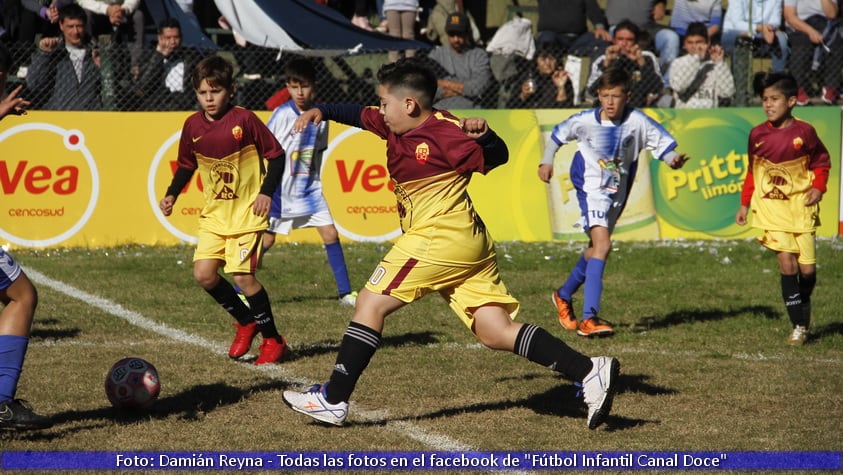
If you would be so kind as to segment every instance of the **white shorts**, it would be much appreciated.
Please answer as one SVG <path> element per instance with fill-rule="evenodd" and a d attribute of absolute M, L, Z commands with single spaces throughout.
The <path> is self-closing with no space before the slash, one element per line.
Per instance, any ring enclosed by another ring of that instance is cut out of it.
<path fill-rule="evenodd" d="M 11 286 L 14 281 L 21 275 L 21 267 L 14 259 L 1 248 L 0 249 L 0 290 L 4 290 Z"/>
<path fill-rule="evenodd" d="M 315 212 L 315 214 L 291 218 L 270 218 L 267 232 L 277 234 L 288 235 L 291 230 L 295 229 L 333 225 L 334 221 L 329 210 Z"/>
<path fill-rule="evenodd" d="M 583 229 L 587 231 L 594 226 L 602 226 L 608 228 L 609 232 L 612 232 L 623 209 L 623 204 L 619 203 L 615 203 L 612 197 L 599 193 L 578 193 L 578 199 L 581 212 L 581 222 Z"/>

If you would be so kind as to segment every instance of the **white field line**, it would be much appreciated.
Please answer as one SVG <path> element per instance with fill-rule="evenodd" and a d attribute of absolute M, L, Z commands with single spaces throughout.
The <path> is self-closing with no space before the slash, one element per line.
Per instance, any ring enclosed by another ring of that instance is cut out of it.
<path fill-rule="evenodd" d="M 38 285 L 46 287 L 87 304 L 126 321 L 131 324 L 170 339 L 200 347 L 227 359 L 227 346 L 207 340 L 201 337 L 151 320 L 136 312 L 126 309 L 119 304 L 51 278 L 39 272 L 27 267 L 25 271 L 28 277 Z M 423 444 L 438 451 L 472 452 L 478 449 L 444 435 L 432 433 L 412 423 L 403 421 L 391 422 L 387 421 L 386 427 L 392 431 Z M 242 365 L 243 368 L 261 372 L 276 378 L 282 378 L 286 381 L 308 386 L 314 382 L 293 373 L 281 365 Z M 366 411 L 355 405 L 355 418 L 362 418 L 368 421 L 379 421 L 384 419 L 385 411 Z"/>

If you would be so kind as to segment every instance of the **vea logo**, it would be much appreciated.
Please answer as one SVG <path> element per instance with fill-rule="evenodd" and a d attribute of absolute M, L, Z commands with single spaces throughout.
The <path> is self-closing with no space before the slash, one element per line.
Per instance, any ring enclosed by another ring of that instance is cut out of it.
<path fill-rule="evenodd" d="M 10 128 L 0 134 L 0 142 L 8 150 L 27 150 L 26 156 L 15 156 L 5 155 L 0 164 L 0 186 L 3 192 L 0 202 L 0 211 L 3 217 L 0 221 L 0 236 L 12 243 L 28 247 L 45 247 L 62 243 L 80 231 L 87 223 L 96 206 L 100 190 L 99 175 L 93 156 L 86 146 L 84 134 L 78 130 L 69 130 L 47 123 L 27 123 Z"/>
<path fill-rule="evenodd" d="M 398 211 L 394 191 L 395 187 L 389 176 L 386 166 L 385 141 L 369 132 L 354 128 L 348 128 L 332 139 L 323 157 L 322 173 L 323 189 L 338 231 L 345 236 L 358 241 L 386 241 L 397 237 L 401 234 Z"/>
<path fill-rule="evenodd" d="M 369 132 L 354 128 L 348 128 L 333 138 L 323 156 L 321 175 L 323 189 L 338 231 L 345 236 L 358 241 L 383 241 L 395 238 L 401 234 L 393 184 L 386 168 L 385 142 Z M 207 184 L 202 183 L 199 172 L 195 174 L 178 197 L 171 216 L 166 217 L 160 212 L 158 204 L 170 183 L 177 166 L 178 144 L 181 132 L 176 132 L 161 145 L 153 158 L 148 177 L 148 202 L 159 223 L 169 232 L 180 240 L 195 244 L 198 218 L 204 205 L 203 193 Z M 220 184 L 225 183 L 226 175 L 220 172 Z"/>
<path fill-rule="evenodd" d="M 205 186 L 202 182 L 200 173 L 196 172 L 178 196 L 171 216 L 165 217 L 159 209 L 159 204 L 172 180 L 174 174 L 177 168 L 178 144 L 181 135 L 181 131 L 177 131 L 160 146 L 152 160 L 147 181 L 147 193 L 150 207 L 158 222 L 169 232 L 182 241 L 194 244 L 198 242 L 197 235 L 198 218 L 204 206 L 204 192 Z M 223 177 L 221 173 L 221 182 Z"/>

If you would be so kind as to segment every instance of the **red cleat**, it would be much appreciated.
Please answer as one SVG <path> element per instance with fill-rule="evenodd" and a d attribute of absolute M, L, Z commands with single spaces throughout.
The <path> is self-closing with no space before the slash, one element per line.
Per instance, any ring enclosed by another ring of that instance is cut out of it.
<path fill-rule="evenodd" d="M 253 322 L 246 325 L 242 325 L 238 323 L 233 324 L 237 329 L 235 337 L 229 349 L 229 358 L 238 358 L 248 353 L 253 339 L 258 332 L 257 322 Z"/>
<path fill-rule="evenodd" d="M 265 338 L 262 345 L 260 347 L 260 354 L 254 364 L 258 365 L 263 364 L 280 362 L 288 353 L 289 349 L 283 336 L 279 336 L 278 338 Z"/>

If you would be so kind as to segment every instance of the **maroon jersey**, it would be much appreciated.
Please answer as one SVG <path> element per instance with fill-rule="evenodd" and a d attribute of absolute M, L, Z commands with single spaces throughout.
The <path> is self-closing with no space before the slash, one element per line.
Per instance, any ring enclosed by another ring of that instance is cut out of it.
<path fill-rule="evenodd" d="M 402 230 L 406 233 L 412 228 L 429 224 L 431 218 L 440 216 L 458 208 L 464 208 L 473 215 L 473 210 L 466 189 L 472 172 L 484 172 L 483 150 L 480 145 L 464 133 L 457 118 L 445 111 L 436 111 L 421 125 L 399 136 L 389 130 L 377 108 L 365 108 L 361 114 L 361 121 L 364 127 L 387 141 L 387 168 L 394 183 Z"/>
<path fill-rule="evenodd" d="M 215 233 L 228 235 L 259 230 L 267 228 L 267 218 L 253 215 L 252 207 L 259 192 L 265 172 L 262 158 L 275 159 L 284 156 L 284 151 L 273 134 L 254 113 L 240 107 L 233 107 L 216 121 L 209 121 L 201 110 L 188 117 L 184 124 L 179 144 L 178 167 L 200 171 L 204 190 L 205 206 L 200 217 L 200 229 L 205 229 Z"/>
<path fill-rule="evenodd" d="M 818 223 L 818 205 L 805 206 L 805 195 L 813 187 L 825 192 L 830 166 L 830 155 L 812 125 L 795 118 L 789 126 L 779 129 L 766 122 L 753 128 L 750 133 L 748 142 L 749 164 L 742 194 L 742 205 L 750 205 L 753 216 L 753 226 L 764 229 L 791 232 L 812 232 Z"/>

